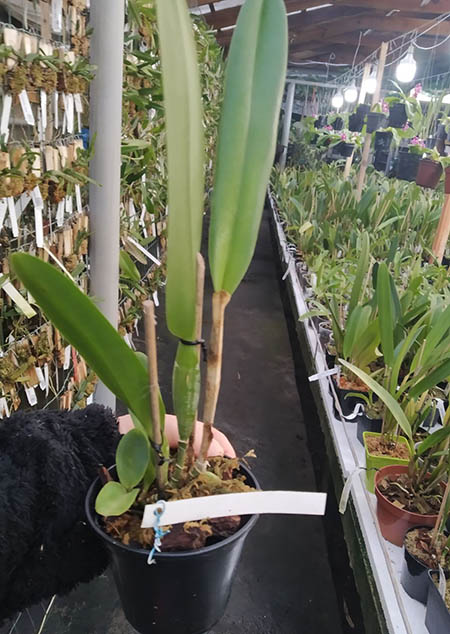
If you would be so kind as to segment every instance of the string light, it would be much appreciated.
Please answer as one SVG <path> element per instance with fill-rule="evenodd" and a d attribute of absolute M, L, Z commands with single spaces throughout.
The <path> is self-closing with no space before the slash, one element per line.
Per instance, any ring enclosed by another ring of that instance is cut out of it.
<path fill-rule="evenodd" d="M 342 106 L 344 102 L 344 98 L 341 92 L 337 92 L 337 93 L 333 95 L 331 102 L 332 106 L 337 109 L 339 110 Z"/>
<path fill-rule="evenodd" d="M 413 53 L 413 48 L 411 44 L 406 55 L 399 63 L 396 70 L 396 76 L 398 80 L 403 83 L 407 83 L 411 82 L 414 78 L 416 74 L 417 65 Z"/>
<path fill-rule="evenodd" d="M 354 103 L 357 99 L 358 95 L 358 91 L 354 82 L 344 91 L 344 98 L 347 103 Z"/>
<path fill-rule="evenodd" d="M 377 70 L 375 65 L 369 77 L 365 80 L 364 85 L 364 89 L 367 94 L 373 95 L 375 92 L 377 84 Z"/>

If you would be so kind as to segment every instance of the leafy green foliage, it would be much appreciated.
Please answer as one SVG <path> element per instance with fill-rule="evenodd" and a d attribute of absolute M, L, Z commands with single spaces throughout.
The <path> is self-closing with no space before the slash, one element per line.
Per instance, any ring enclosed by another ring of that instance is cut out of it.
<path fill-rule="evenodd" d="M 138 485 L 142 480 L 148 467 L 150 458 L 150 449 L 148 439 L 144 433 L 138 429 L 132 429 L 122 438 L 118 446 L 116 454 L 116 464 L 118 477 L 121 484 L 128 490 Z"/>
<path fill-rule="evenodd" d="M 127 511 L 132 506 L 136 499 L 139 492 L 138 487 L 128 491 L 120 482 L 110 481 L 103 486 L 96 499 L 95 509 L 98 514 L 105 516 L 116 516 L 121 515 Z"/>

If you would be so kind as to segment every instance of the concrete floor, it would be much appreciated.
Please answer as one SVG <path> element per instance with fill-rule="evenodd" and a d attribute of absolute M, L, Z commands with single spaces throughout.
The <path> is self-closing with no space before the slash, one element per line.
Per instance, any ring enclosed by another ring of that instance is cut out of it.
<path fill-rule="evenodd" d="M 227 310 L 225 334 L 225 353 L 222 388 L 215 424 L 228 435 L 240 455 L 254 448 L 257 458 L 252 467 L 262 487 L 268 489 L 316 490 L 315 477 L 298 393 L 289 337 L 279 290 L 279 283 L 271 241 L 269 223 L 265 217 L 254 258 L 249 271 Z M 361 634 L 361 628 L 348 627 L 341 598 L 337 599 L 335 571 L 331 570 L 323 519 L 289 516 L 266 516 L 261 518 L 247 541 L 226 615 L 209 634 L 340 634 L 351 631 Z M 132 630 L 123 617 L 113 582 L 105 575 L 90 584 L 81 586 L 68 597 L 57 598 L 43 632 L 47 634 L 131 634 Z M 160 315 L 159 346 L 161 384 L 166 403 L 170 403 L 170 376 L 176 342 L 164 329 L 163 305 L 158 310 Z M 210 324 L 208 309 L 205 319 L 206 332 Z M 346 579 L 350 571 L 343 571 Z"/>

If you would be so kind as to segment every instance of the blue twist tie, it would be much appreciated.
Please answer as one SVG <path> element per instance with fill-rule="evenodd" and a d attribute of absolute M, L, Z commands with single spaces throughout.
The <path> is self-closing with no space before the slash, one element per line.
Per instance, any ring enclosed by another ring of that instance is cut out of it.
<path fill-rule="evenodd" d="M 170 533 L 170 530 L 164 530 L 160 527 L 160 523 L 163 515 L 165 511 L 165 506 L 166 506 L 164 501 L 160 501 L 156 504 L 158 505 L 154 511 L 154 514 L 156 519 L 154 529 L 154 544 L 152 549 L 149 554 L 147 562 L 149 565 L 156 564 L 156 560 L 154 558 L 155 552 L 161 552 L 161 544 L 162 538 L 166 535 Z"/>

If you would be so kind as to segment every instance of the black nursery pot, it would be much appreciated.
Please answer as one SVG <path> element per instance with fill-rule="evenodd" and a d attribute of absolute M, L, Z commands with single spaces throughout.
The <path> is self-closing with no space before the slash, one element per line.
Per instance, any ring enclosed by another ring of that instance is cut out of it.
<path fill-rule="evenodd" d="M 404 545 L 404 556 L 402 564 L 401 577 L 401 584 L 409 596 L 426 605 L 429 587 L 428 582 L 428 567 L 411 554 Z M 417 526 L 408 530 L 405 536 L 411 531 L 422 528 L 431 529 L 428 527 L 423 527 Z"/>
<path fill-rule="evenodd" d="M 375 147 L 375 151 L 383 150 L 388 152 L 393 138 L 392 132 L 377 131 L 375 135 L 374 145 Z"/>
<path fill-rule="evenodd" d="M 370 113 L 370 106 L 366 104 L 359 104 L 356 111 L 359 116 L 363 119 L 364 119 L 364 117 Z"/>
<path fill-rule="evenodd" d="M 351 157 L 355 147 L 355 144 L 349 143 L 344 142 L 346 141 L 342 141 L 335 146 L 335 149 L 337 153 L 346 158 Z"/>
<path fill-rule="evenodd" d="M 374 419 L 370 418 L 364 413 L 357 417 L 357 438 L 360 444 L 364 446 L 364 438 L 363 436 L 364 432 L 380 433 L 382 429 L 382 419 Z"/>
<path fill-rule="evenodd" d="M 450 613 L 434 582 L 438 577 L 437 573 L 433 571 L 428 571 L 428 595 L 426 615 L 425 624 L 428 630 L 429 634 L 444 634 L 450 632 Z M 448 579 L 450 573 L 446 572 L 446 578 Z"/>
<path fill-rule="evenodd" d="M 353 395 L 358 390 L 348 390 L 340 388 L 334 380 L 334 385 L 341 409 L 344 416 L 352 414 L 355 408 L 358 403 L 364 403 L 363 399 Z M 367 393 L 362 392 L 363 395 Z M 346 396 L 350 394 L 353 396 Z"/>
<path fill-rule="evenodd" d="M 342 130 L 344 123 L 342 118 L 340 117 L 338 117 L 334 120 L 333 125 L 333 129 L 337 131 Z"/>
<path fill-rule="evenodd" d="M 401 128 L 406 124 L 407 120 L 407 115 L 405 105 L 401 103 L 396 103 L 391 105 L 389 109 L 389 113 L 388 126 L 391 127 Z"/>
<path fill-rule="evenodd" d="M 402 152 L 399 152 L 396 173 L 397 178 L 411 182 L 416 180 L 416 176 L 418 171 L 420 159 L 420 155 L 406 151 Z"/>
<path fill-rule="evenodd" d="M 361 132 L 362 128 L 364 124 L 364 117 L 361 116 L 357 113 L 355 113 L 349 116 L 349 122 L 348 126 L 350 131 L 355 132 Z"/>
<path fill-rule="evenodd" d="M 377 130 L 381 127 L 385 127 L 386 120 L 387 120 L 386 116 L 382 113 L 367 113 L 367 123 L 366 127 L 367 133 L 371 133 Z"/>
<path fill-rule="evenodd" d="M 155 554 L 156 565 L 147 564 L 149 552 L 143 549 L 126 546 L 112 538 L 104 532 L 94 508 L 96 495 L 102 486 L 98 477 L 88 491 L 85 507 L 89 523 L 105 544 L 111 557 L 113 574 L 126 618 L 139 634 L 203 634 L 209 631 L 223 616 L 229 599 L 232 583 L 246 537 L 260 516 L 254 515 L 242 518 L 245 522 L 238 531 L 229 537 L 209 546 L 191 551 Z M 240 470 L 249 485 L 259 489 L 257 481 L 249 469 L 241 465 Z"/>

